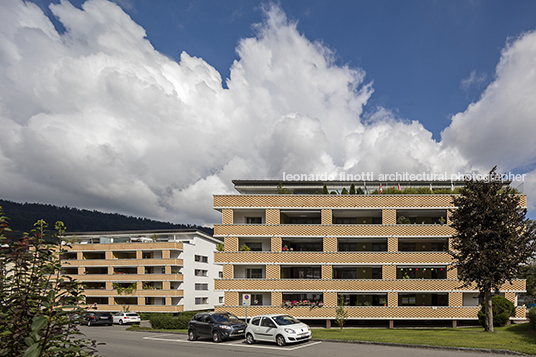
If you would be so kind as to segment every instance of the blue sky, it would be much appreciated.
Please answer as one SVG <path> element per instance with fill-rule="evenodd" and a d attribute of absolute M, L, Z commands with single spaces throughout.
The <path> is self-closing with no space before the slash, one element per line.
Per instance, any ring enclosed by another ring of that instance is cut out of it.
<path fill-rule="evenodd" d="M 420 121 L 439 140 L 439 134 L 450 122 L 450 116 L 467 108 L 468 104 L 477 100 L 486 86 L 492 81 L 501 50 L 509 38 L 515 38 L 524 32 L 536 29 L 536 1 L 459 1 L 397 1 L 389 0 L 359 1 L 293 0 L 278 2 L 290 19 L 298 21 L 298 28 L 310 41 L 321 41 L 335 52 L 339 62 L 362 68 L 367 74 L 366 81 L 374 81 L 374 94 L 367 105 L 367 110 L 379 104 L 396 112 L 401 118 Z M 270 1 L 234 0 L 230 1 L 210 0 L 198 1 L 166 0 L 153 1 L 130 0 L 117 2 L 132 18 L 146 30 L 148 38 L 157 50 L 177 61 L 182 51 L 205 60 L 219 71 L 223 78 L 229 78 L 229 67 L 237 57 L 235 49 L 239 39 L 253 36 L 252 25 L 262 21 L 263 13 L 260 9 Z M 470 77 L 473 71 L 479 80 L 467 87 L 462 87 L 461 81 Z M 33 1 L 46 10 L 50 1 Z M 70 1 L 78 7 L 85 1 Z"/>
<path fill-rule="evenodd" d="M 92 0 L 86 1 L 5 0 L 0 7 L 0 97 L 0 123 L 5 129 L 0 136 L 0 189 L 6 200 L 40 202 L 130 214 L 180 222 L 213 223 L 220 218 L 211 209 L 211 194 L 233 192 L 231 179 L 275 179 L 284 173 L 365 172 L 453 173 L 485 172 L 497 164 L 500 171 L 527 175 L 523 187 L 529 198 L 529 209 L 534 217 L 536 182 L 536 3 L 532 1 L 250 1 Z"/>

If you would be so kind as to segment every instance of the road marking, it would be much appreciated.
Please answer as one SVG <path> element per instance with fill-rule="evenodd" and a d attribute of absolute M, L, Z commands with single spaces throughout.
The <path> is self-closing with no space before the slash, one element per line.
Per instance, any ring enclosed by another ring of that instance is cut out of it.
<path fill-rule="evenodd" d="M 278 350 L 291 351 L 311 346 L 322 343 L 322 341 L 316 341 L 318 342 L 313 342 L 300 345 L 293 347 L 288 347 L 288 345 L 284 347 L 276 346 L 261 345 L 257 344 L 251 345 L 246 344 L 243 342 L 236 342 L 220 343 L 217 345 L 235 346 L 239 346 L 247 348 L 256 348 L 273 349 Z M 172 336 L 175 334 L 166 334 L 159 337 L 143 337 L 143 339 L 152 340 L 162 341 L 177 342 L 191 343 L 206 344 L 210 341 L 191 341 L 184 339 L 177 339 L 161 338 L 164 336 Z"/>

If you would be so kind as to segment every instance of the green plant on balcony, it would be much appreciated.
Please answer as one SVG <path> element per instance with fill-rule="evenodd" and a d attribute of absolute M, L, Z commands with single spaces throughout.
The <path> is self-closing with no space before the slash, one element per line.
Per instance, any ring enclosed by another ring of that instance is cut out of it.
<path fill-rule="evenodd" d="M 409 224 L 411 223 L 409 219 L 410 218 L 403 217 L 405 216 L 400 216 L 397 220 L 397 224 Z"/>
<path fill-rule="evenodd" d="M 119 284 L 115 283 L 113 284 L 113 288 L 117 290 L 118 295 L 132 295 L 136 290 L 137 285 L 138 284 L 134 283 L 126 287 L 120 286 Z"/>
<path fill-rule="evenodd" d="M 446 221 L 442 215 L 439 219 L 439 223 L 443 225 L 444 223 L 445 225 Z"/>
<path fill-rule="evenodd" d="M 179 269 L 173 268 L 175 269 L 171 269 L 171 274 L 180 274 L 180 273 Z"/>
<path fill-rule="evenodd" d="M 216 246 L 216 250 L 219 251 L 224 251 L 224 244 L 222 243 L 218 243 Z"/>
<path fill-rule="evenodd" d="M 289 194 L 293 193 L 287 188 L 284 188 L 282 184 L 283 183 L 279 183 L 276 189 L 278 194 Z"/>
<path fill-rule="evenodd" d="M 244 244 L 240 247 L 240 251 L 251 251 L 251 248 L 245 244 Z"/>

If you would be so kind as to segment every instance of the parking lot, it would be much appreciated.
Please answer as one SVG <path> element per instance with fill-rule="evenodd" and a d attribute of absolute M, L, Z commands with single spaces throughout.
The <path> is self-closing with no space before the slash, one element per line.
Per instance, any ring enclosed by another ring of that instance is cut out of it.
<path fill-rule="evenodd" d="M 85 336 L 98 342 L 98 355 L 105 357 L 167 357 L 171 356 L 200 357 L 234 357 L 249 356 L 254 353 L 256 357 L 288 356 L 293 357 L 329 357 L 336 353 L 337 357 L 350 356 L 354 357 L 383 356 L 412 357 L 449 357 L 453 356 L 468 357 L 479 357 L 497 355 L 492 354 L 454 350 L 428 349 L 348 343 L 331 342 L 327 341 L 311 341 L 292 344 L 281 347 L 271 343 L 259 342 L 252 345 L 246 344 L 244 339 L 233 340 L 215 343 L 208 339 L 204 339 L 196 341 L 188 341 L 186 334 L 159 333 L 126 331 L 127 326 L 81 326 L 80 330 Z"/>
<path fill-rule="evenodd" d="M 323 342 L 320 341 L 309 341 L 286 345 L 282 347 L 278 346 L 274 343 L 262 342 L 257 342 L 251 345 L 247 344 L 244 339 L 236 339 L 232 340 L 227 340 L 216 345 L 223 347 L 225 346 L 240 347 L 247 349 L 272 349 L 280 351 L 291 351 L 311 347 Z M 142 338 L 145 340 L 149 340 L 180 343 L 205 345 L 208 344 L 214 344 L 211 340 L 207 339 L 206 340 L 190 341 L 188 340 L 186 335 L 172 334 L 159 334 L 155 336 L 146 336 Z"/>

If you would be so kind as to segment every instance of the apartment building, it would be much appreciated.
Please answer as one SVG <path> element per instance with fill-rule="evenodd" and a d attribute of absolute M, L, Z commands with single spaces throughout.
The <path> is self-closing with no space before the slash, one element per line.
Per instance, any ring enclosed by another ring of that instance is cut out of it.
<path fill-rule="evenodd" d="M 456 324 L 478 319 L 479 292 L 473 287 L 462 288 L 457 278 L 457 271 L 448 252 L 454 230 L 450 226 L 450 209 L 454 208 L 450 194 L 377 194 L 381 187 L 384 192 L 389 187 L 404 191 L 408 187 L 430 189 L 434 192 L 448 192 L 462 186 L 464 182 L 354 182 L 358 191 L 365 193 L 356 195 L 340 194 L 344 188 L 349 189 L 352 182 L 328 181 L 285 181 L 281 184 L 291 194 L 281 194 L 280 181 L 256 180 L 234 180 L 234 184 L 238 194 L 214 195 L 214 208 L 222 213 L 222 224 L 214 226 L 214 236 L 224 239 L 225 251 L 215 253 L 215 262 L 223 265 L 223 278 L 215 281 L 215 289 L 225 293 L 225 305 L 215 309 L 229 311 L 239 316 L 247 314 L 288 313 L 301 319 L 321 320 L 330 326 L 336 315 L 335 311 L 339 301 L 344 301 L 349 318 L 355 322 L 380 321 L 392 328 L 397 321 L 421 320 Z M 525 292 L 525 280 L 515 280 L 512 285 L 506 283 L 499 293 L 517 305 L 517 295 Z M 525 307 L 517 307 L 516 318 L 525 318 Z M 325 183 L 329 191 L 338 194 L 320 194 Z M 521 195 L 521 204 L 526 207 L 526 196 Z"/>
<path fill-rule="evenodd" d="M 128 306 L 129 311 L 144 312 L 172 312 L 211 309 L 215 306 L 223 304 L 223 293 L 214 291 L 214 279 L 222 276 L 222 266 L 214 264 L 213 253 L 221 241 L 201 231 L 190 229 L 176 230 L 128 231 L 78 233 L 66 236 L 66 240 L 72 245 L 62 257 L 62 273 L 71 276 L 84 284 L 87 306 L 96 306 L 98 310 L 111 311 L 121 311 Z"/>

